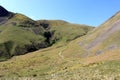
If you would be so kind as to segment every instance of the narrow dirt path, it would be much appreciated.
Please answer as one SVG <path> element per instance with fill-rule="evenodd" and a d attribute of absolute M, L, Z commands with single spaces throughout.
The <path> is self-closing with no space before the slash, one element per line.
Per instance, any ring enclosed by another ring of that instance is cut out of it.
<path fill-rule="evenodd" d="M 64 55 L 61 54 L 67 49 L 67 46 L 66 46 L 62 48 L 65 48 L 61 50 L 58 54 L 59 55 L 61 59 L 65 59 Z"/>
<path fill-rule="evenodd" d="M 62 58 L 60 59 L 64 59 L 64 56 L 62 55 L 62 51 L 61 51 L 57 54 Z"/>
<path fill-rule="evenodd" d="M 64 60 L 70 62 L 74 62 L 72 60 L 68 60 L 68 59 L 64 57 L 63 53 L 66 49 L 67 50 L 68 47 L 67 46 L 62 50 L 58 53 L 58 54 L 62 60 Z"/>

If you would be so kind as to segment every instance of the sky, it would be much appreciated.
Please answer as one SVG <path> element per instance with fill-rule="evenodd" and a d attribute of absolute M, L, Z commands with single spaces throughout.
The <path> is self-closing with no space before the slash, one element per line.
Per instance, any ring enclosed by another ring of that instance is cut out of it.
<path fill-rule="evenodd" d="M 15 13 L 21 13 L 35 20 L 45 19 L 52 20 L 64 20 L 72 23 L 85 24 L 93 26 L 98 26 L 115 14 L 117 12 L 120 10 L 120 0 L 0 0 L 0 5 L 7 9 L 7 10 L 11 11 Z"/>

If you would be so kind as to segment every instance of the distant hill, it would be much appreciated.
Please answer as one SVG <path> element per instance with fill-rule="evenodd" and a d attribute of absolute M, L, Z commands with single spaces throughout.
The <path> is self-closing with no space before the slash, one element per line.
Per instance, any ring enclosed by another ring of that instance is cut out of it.
<path fill-rule="evenodd" d="M 88 32 L 89 31 L 93 29 L 93 27 L 85 25 L 75 24 L 70 23 L 65 21 L 59 20 L 38 20 L 40 21 L 36 21 L 47 31 L 45 32 L 49 32 L 53 34 L 50 40 L 51 43 L 60 42 L 68 42 L 73 40 L 79 37 L 86 35 Z"/>
<path fill-rule="evenodd" d="M 79 25 L 71 24 L 67 22 L 60 20 L 45 20 L 35 21 L 26 16 L 22 14 L 10 12 L 6 10 L 6 9 L 1 6 L 0 7 L 0 60 L 4 60 L 4 59 L 12 57 L 12 56 L 24 54 L 26 53 L 35 51 L 42 48 L 45 48 L 54 44 L 58 42 L 67 42 L 72 40 L 80 36 L 86 35 L 85 34 L 92 29 L 92 27 L 85 25 Z"/>

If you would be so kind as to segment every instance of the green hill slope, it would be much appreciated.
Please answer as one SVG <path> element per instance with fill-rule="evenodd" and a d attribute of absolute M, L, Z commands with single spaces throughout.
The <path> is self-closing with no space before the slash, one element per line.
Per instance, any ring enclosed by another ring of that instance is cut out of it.
<path fill-rule="evenodd" d="M 35 51 L 42 48 L 45 48 L 57 43 L 57 44 L 61 43 L 65 44 L 65 43 L 70 41 L 76 38 L 87 34 L 87 32 L 94 28 L 86 25 L 77 25 L 73 24 L 60 20 L 47 21 L 47 23 L 41 20 L 42 21 L 35 21 L 31 19 L 24 15 L 16 13 L 13 13 L 8 11 L 2 7 L 0 7 L 1 14 L 0 19 L 0 59 L 1 61 L 11 57 L 17 55 L 25 54 L 26 53 Z M 3 11 L 4 13 L 4 14 L 2 13 Z M 59 24 L 61 25 L 56 25 Z"/>
<path fill-rule="evenodd" d="M 60 20 L 39 20 L 38 22 L 42 27 L 43 25 L 43 28 L 47 31 L 45 32 L 50 32 L 52 35 L 50 41 L 51 43 L 58 42 L 68 42 L 73 40 L 79 37 L 87 34 L 88 32 L 89 31 L 93 29 L 94 28 L 86 25 L 74 24 L 72 24 L 68 22 Z"/>

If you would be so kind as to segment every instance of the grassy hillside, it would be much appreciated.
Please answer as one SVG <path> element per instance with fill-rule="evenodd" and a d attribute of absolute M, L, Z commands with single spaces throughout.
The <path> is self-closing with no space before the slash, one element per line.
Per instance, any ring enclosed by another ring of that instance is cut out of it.
<path fill-rule="evenodd" d="M 71 41 L 79 37 L 86 35 L 88 32 L 89 31 L 93 29 L 93 27 L 85 25 L 76 24 L 72 24 L 68 22 L 60 20 L 39 20 L 38 23 L 39 24 L 42 26 L 43 26 L 43 28 L 47 31 L 45 32 L 50 32 L 52 35 L 50 39 L 50 43 L 56 43 L 57 42 L 58 43 L 59 41 L 60 44 Z"/>
<path fill-rule="evenodd" d="M 11 16 L 0 17 L 0 19 L 2 18 L 6 18 L 6 22 L 5 20 L 3 24 L 3 21 L 2 24 L 0 26 L 0 38 L 1 36 L 0 41 L 0 60 L 6 60 L 4 59 L 9 58 L 15 55 L 25 54 L 25 53 L 37 50 L 41 48 L 46 47 L 45 41 L 45 37 L 43 36 L 41 35 L 43 34 L 36 35 L 36 33 L 34 33 L 34 31 L 32 27 L 34 27 L 34 29 L 36 28 L 35 25 L 35 21 L 34 21 L 29 18 L 25 16 L 24 15 L 11 13 L 13 15 Z M 41 32 L 41 33 L 45 32 L 40 29 L 43 29 L 39 26 L 37 26 L 37 30 L 38 29 L 43 32 Z"/>
<path fill-rule="evenodd" d="M 65 21 L 59 20 L 51 20 L 46 21 L 42 20 L 38 21 L 35 21 L 24 15 L 16 13 L 9 12 L 5 9 L 2 7 L 0 7 L 0 11 L 3 11 L 7 13 L 6 16 L 3 14 L 4 15 L 3 17 L 1 13 L 0 20 L 0 61 L 5 60 L 8 58 L 10 58 L 15 55 L 25 54 L 26 53 L 35 51 L 42 48 L 45 48 L 57 43 L 58 44 L 65 44 L 65 43 L 75 39 L 78 37 L 82 36 L 87 34 L 87 32 L 94 28 L 86 25 L 78 25 L 69 23 Z"/>
<path fill-rule="evenodd" d="M 117 49 L 119 49 L 120 47 L 119 37 L 120 27 L 119 28 L 120 24 L 120 12 L 119 12 L 113 16 L 108 20 L 97 28 L 91 31 L 89 35 L 86 35 L 86 39 L 85 37 L 84 41 L 80 42 L 84 47 L 84 48 L 90 52 L 91 52 L 91 54 L 87 56 L 99 55 L 100 54 L 106 53 L 106 51 Z"/>
<path fill-rule="evenodd" d="M 1 40 L 0 38 L 0 45 L 1 43 L 0 49 L 1 53 L 4 53 L 0 55 L 2 56 L 0 57 L 6 57 L 8 58 L 12 56 L 26 53 L 30 51 L 30 48 L 32 52 L 32 47 L 28 47 L 34 45 L 33 48 L 34 50 L 35 45 L 36 45 L 40 44 L 45 44 L 43 43 L 45 39 L 43 39 L 45 38 L 39 35 L 36 35 L 30 32 L 31 31 L 24 30 L 18 27 L 14 26 L 8 26 L 10 27 L 6 27 L 5 29 L 2 29 L 4 27 L 0 27 L 0 31 L 1 30 L 3 31 L 0 33 Z M 41 49 L 43 46 L 41 45 Z M 38 49 L 40 48 L 39 46 Z M 36 48 L 37 50 L 37 47 Z"/>
<path fill-rule="evenodd" d="M 91 80 L 97 80 L 101 79 L 106 80 L 112 79 L 113 80 L 119 80 L 120 78 L 119 74 L 120 68 L 119 56 L 118 59 L 109 59 L 109 61 L 106 57 L 107 60 L 95 61 L 95 59 L 85 58 L 80 57 L 80 55 L 85 53 L 85 52 L 82 47 L 77 46 L 77 42 L 81 40 L 79 38 L 75 40 L 66 45 L 59 47 L 54 46 L 44 49 L 31 53 L 25 55 L 13 57 L 13 58 L 7 61 L 3 62 L 0 63 L 0 74 L 2 79 L 24 79 L 22 80 L 26 79 L 45 80 L 67 80 L 71 79 L 76 80 L 82 79 Z M 91 60 L 94 60 L 90 62 L 87 62 Z"/>

